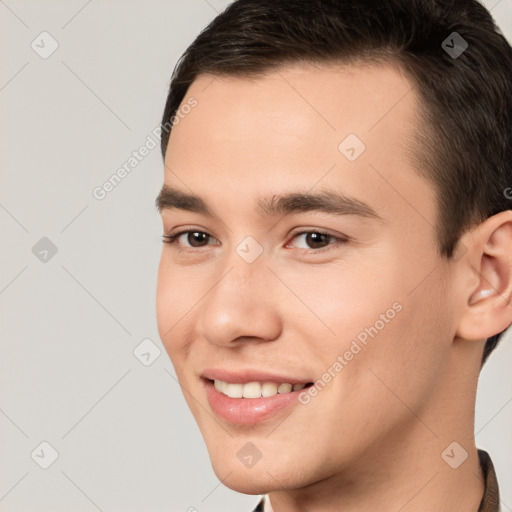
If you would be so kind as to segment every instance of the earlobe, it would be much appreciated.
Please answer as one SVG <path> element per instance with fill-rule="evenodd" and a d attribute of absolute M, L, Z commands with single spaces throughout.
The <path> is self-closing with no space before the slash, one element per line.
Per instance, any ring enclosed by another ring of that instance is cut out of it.
<path fill-rule="evenodd" d="M 474 340 L 485 339 L 506 329 L 512 322 L 512 210 L 507 210 L 493 216 L 482 223 L 472 232 L 470 241 L 465 242 L 469 249 L 464 259 L 458 263 L 462 266 L 461 274 L 467 284 L 463 285 L 463 292 L 466 296 L 462 314 L 460 318 L 456 336 L 463 339 Z"/>

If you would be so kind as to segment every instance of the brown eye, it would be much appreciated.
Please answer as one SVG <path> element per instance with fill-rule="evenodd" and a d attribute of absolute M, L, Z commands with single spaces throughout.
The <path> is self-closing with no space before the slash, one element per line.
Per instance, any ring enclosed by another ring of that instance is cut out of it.
<path fill-rule="evenodd" d="M 205 240 L 208 241 L 208 234 L 203 232 L 193 231 L 189 231 L 186 238 L 188 243 L 193 247 L 202 247 Z"/>
<path fill-rule="evenodd" d="M 313 230 L 309 231 L 298 232 L 293 238 L 298 239 L 302 238 L 303 243 L 298 245 L 299 248 L 313 252 L 319 252 L 324 249 L 328 249 L 330 245 L 334 245 L 338 242 L 344 242 L 345 240 L 329 233 L 317 230 Z"/>
<path fill-rule="evenodd" d="M 306 235 L 305 240 L 308 246 L 313 249 L 323 248 L 324 246 L 329 245 L 329 239 L 334 238 L 330 235 L 324 233 L 314 232 L 307 232 Z"/>
<path fill-rule="evenodd" d="M 211 235 L 205 232 L 200 231 L 188 230 L 184 230 L 171 235 L 163 235 L 163 240 L 165 243 L 174 244 L 179 247 L 183 246 L 185 249 L 189 248 L 200 248 L 208 245 L 208 242 Z M 186 240 L 186 243 L 183 242 L 182 237 Z"/>

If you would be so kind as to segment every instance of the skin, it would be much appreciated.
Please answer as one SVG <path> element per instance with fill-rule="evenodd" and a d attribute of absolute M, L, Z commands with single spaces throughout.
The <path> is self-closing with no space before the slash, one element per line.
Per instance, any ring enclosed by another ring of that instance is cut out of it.
<path fill-rule="evenodd" d="M 512 210 L 493 216 L 464 234 L 459 255 L 453 262 L 439 256 L 434 235 L 436 204 L 432 185 L 421 178 L 406 155 L 406 145 L 414 131 L 418 99 L 408 80 L 395 68 L 387 64 L 315 65 L 293 64 L 254 79 L 200 75 L 191 86 L 183 103 L 193 96 L 199 104 L 173 128 L 165 160 L 164 184 L 200 195 L 215 213 L 215 218 L 174 209 L 162 210 L 164 234 L 178 227 L 209 233 L 212 239 L 196 248 L 182 235 L 181 245 L 163 244 L 158 276 L 157 317 L 159 332 L 189 406 L 205 440 L 214 471 L 226 486 L 244 494 L 269 494 L 275 512 L 306 510 L 310 512 L 351 511 L 476 511 L 484 490 L 473 436 L 475 396 L 484 340 L 512 323 L 511 292 L 512 258 Z M 258 424 L 238 427 L 214 416 L 198 377 L 206 367 L 263 369 L 313 380 L 321 377 L 365 327 L 373 325 L 397 300 L 404 308 L 306 405 L 300 404 Z M 324 188 L 337 190 L 370 204 L 384 221 L 350 215 L 337 216 L 316 212 L 267 217 L 255 213 L 255 198 L 292 191 L 317 191 Z M 365 143 L 367 149 L 352 163 L 341 154 L 337 146 L 351 132 Z M 322 253 L 299 232 L 316 228 L 351 238 L 345 243 L 326 238 Z M 262 246 L 263 253 L 250 265 L 235 252 L 236 246 L 249 235 Z M 440 456 L 454 440 L 468 452 L 468 458 L 454 470 Z M 264 455 L 251 469 L 241 464 L 236 453 L 250 440 Z"/>

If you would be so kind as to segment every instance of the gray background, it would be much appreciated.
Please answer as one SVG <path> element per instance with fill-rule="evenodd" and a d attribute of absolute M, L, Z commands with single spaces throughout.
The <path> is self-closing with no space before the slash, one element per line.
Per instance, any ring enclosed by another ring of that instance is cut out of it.
<path fill-rule="evenodd" d="M 213 473 L 202 437 L 186 405 L 157 332 L 155 314 L 156 275 L 160 250 L 161 223 L 153 204 L 164 176 L 158 147 L 154 148 L 104 200 L 94 199 L 92 190 L 107 180 L 142 145 L 160 121 L 169 79 L 176 61 L 197 34 L 229 2 L 209 0 L 122 1 L 78 0 L 56 1 L 0 0 L 0 33 L 3 58 L 0 73 L 0 99 L 2 114 L 0 217 L 2 232 L 0 291 L 2 326 L 0 369 L 0 511 L 18 512 L 41 511 L 200 511 L 251 510 L 259 497 L 238 494 L 221 485 Z M 509 333 L 482 372 L 476 414 L 476 444 L 491 453 L 500 481 L 504 512 L 512 511 L 512 340 Z M 506 35 L 512 41 L 512 0 L 486 2 Z M 47 441 L 59 454 L 48 470 L 39 466 L 51 461 L 51 450 L 40 443 Z M 40 33 L 46 30 L 60 46 L 49 57 L 40 56 L 51 49 L 52 40 Z M 150 354 L 136 359 L 133 350 L 146 338 L 142 352 Z M 46 236 L 58 250 L 53 256 L 46 240 Z"/>

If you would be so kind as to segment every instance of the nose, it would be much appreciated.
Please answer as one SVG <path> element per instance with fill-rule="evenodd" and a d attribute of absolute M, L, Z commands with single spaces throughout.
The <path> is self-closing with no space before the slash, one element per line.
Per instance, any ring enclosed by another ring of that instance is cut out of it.
<path fill-rule="evenodd" d="M 248 263 L 234 251 L 232 255 L 226 259 L 221 275 L 200 303 L 196 319 L 196 333 L 214 344 L 220 346 L 234 346 L 245 340 L 250 339 L 258 341 L 271 341 L 279 337 L 282 326 L 279 296 L 279 281 L 276 277 L 266 266 L 268 262 L 264 253 L 255 261 Z"/>

